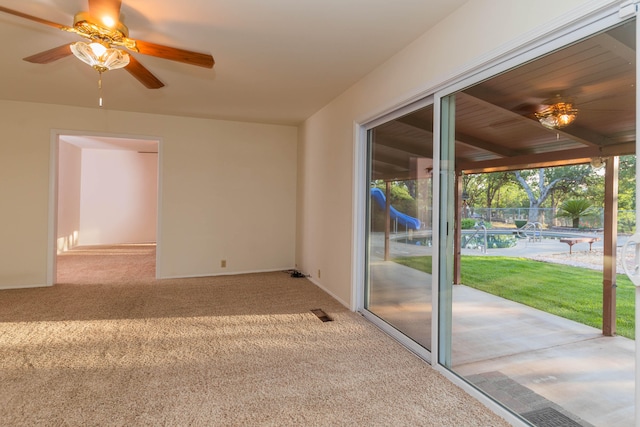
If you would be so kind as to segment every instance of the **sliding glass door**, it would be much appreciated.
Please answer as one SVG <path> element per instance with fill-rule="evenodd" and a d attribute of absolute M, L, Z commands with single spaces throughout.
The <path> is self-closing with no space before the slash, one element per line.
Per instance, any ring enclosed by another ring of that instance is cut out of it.
<path fill-rule="evenodd" d="M 528 45 L 432 95 L 437 103 L 370 124 L 367 131 L 366 219 L 363 314 L 418 354 L 493 401 L 499 409 L 533 425 L 634 425 L 634 402 L 640 402 L 633 372 L 638 358 L 635 350 L 633 285 L 615 271 L 618 251 L 625 241 L 625 221 L 607 220 L 605 228 L 587 222 L 568 231 L 556 213 L 564 201 L 587 198 L 611 217 L 618 210 L 635 210 L 636 191 L 624 191 L 613 175 L 635 184 L 637 103 L 637 39 L 634 3 L 621 8 L 605 8 L 559 32 L 555 37 Z M 567 247 L 567 241 L 594 237 L 593 245 Z M 536 227 L 531 235 L 520 229 L 528 225 Z M 592 261 L 588 265 L 577 263 L 579 256 Z M 622 158 L 626 167 L 617 167 Z"/>
<path fill-rule="evenodd" d="M 634 422 L 634 312 L 633 284 L 615 272 L 620 247 L 626 241 L 624 221 L 611 220 L 632 207 L 636 189 L 624 183 L 634 181 L 636 126 L 636 23 L 632 20 L 621 22 L 613 15 L 614 25 L 594 32 L 521 65 L 475 82 L 441 98 L 439 185 L 439 319 L 438 363 L 532 425 L 609 426 L 632 426 Z M 603 212 L 603 225 L 580 218 L 578 225 L 563 223 L 562 206 L 585 200 Z M 570 104 L 569 112 L 554 113 Z M 518 204 L 521 196 L 527 201 L 524 207 Z M 618 171 L 619 157 L 626 166 Z M 525 233 L 534 226 L 536 233 Z"/>
<path fill-rule="evenodd" d="M 370 129 L 368 133 L 368 152 L 369 156 L 368 179 L 367 279 L 365 298 L 365 309 L 388 327 L 410 340 L 423 349 L 430 350 L 431 341 L 432 291 L 432 253 L 434 249 L 432 238 L 432 214 L 433 192 L 432 178 L 433 162 L 433 106 L 428 106 Z"/>

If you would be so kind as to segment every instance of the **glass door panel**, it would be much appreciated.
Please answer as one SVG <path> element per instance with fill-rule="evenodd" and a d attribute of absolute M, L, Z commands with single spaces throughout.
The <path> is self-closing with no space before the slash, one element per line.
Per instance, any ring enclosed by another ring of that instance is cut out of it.
<path fill-rule="evenodd" d="M 636 41 L 635 22 L 628 21 L 556 50 L 544 56 L 470 86 L 442 100 L 440 196 L 440 252 L 439 363 L 532 425 L 634 426 L 634 333 L 624 325 L 634 325 L 633 286 L 615 271 L 618 249 L 625 240 L 625 221 L 607 220 L 632 208 L 635 159 L 636 121 Z M 605 213 L 595 219 L 564 223 L 564 203 L 585 200 Z M 619 170 L 619 181 L 613 178 L 617 155 L 627 164 Z M 554 111 L 571 103 L 573 114 L 558 114 Z M 459 281 L 454 275 L 454 261 L 460 272 Z M 583 247 L 569 242 L 583 238 Z M 597 237 L 592 246 L 584 241 Z M 461 238 L 451 239 L 458 230 Z M 525 234 L 534 226 L 535 233 Z"/>
<path fill-rule="evenodd" d="M 371 129 L 368 134 L 369 168 L 367 269 L 368 273 L 365 303 L 365 308 L 388 324 L 426 349 L 430 350 L 432 302 L 431 298 L 432 235 L 432 217 L 433 121 L 433 106 L 429 106 L 390 121 Z"/>

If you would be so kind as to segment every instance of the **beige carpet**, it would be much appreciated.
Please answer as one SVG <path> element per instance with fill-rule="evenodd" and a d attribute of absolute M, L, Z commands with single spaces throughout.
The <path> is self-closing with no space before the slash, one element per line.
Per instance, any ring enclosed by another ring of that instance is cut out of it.
<path fill-rule="evenodd" d="M 99 274 L 116 275 L 105 258 L 116 255 L 98 254 L 103 249 L 95 248 L 83 256 L 94 257 L 91 275 L 86 271 L 78 281 L 60 270 L 58 277 L 68 282 L 49 288 L 0 291 L 0 424 L 9 426 L 36 425 L 75 426 L 86 425 L 245 426 L 503 426 L 507 424 L 363 318 L 351 312 L 305 279 L 292 278 L 284 272 L 263 274 L 157 281 L 142 273 L 114 281 Z M 153 260 L 153 251 L 148 248 L 146 256 L 131 257 L 142 268 Z M 321 308 L 335 320 L 324 323 L 309 310 Z M 81 258 L 68 263 L 83 271 Z M 59 258 L 59 269 L 64 269 L 65 261 Z"/>

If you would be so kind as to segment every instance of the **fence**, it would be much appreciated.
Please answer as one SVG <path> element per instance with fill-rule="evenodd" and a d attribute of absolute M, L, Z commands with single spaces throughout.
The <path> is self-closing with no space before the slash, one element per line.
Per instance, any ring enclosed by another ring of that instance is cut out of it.
<path fill-rule="evenodd" d="M 483 219 L 485 222 L 494 223 L 498 223 L 515 224 L 516 220 L 529 220 L 529 208 L 470 208 L 465 212 L 463 212 L 463 217 Z M 546 227 L 572 227 L 572 220 L 569 218 L 556 217 L 557 208 L 539 208 L 537 222 L 541 223 Z M 635 211 L 623 210 L 618 210 L 618 230 L 622 232 L 631 232 L 635 230 Z M 580 228 L 599 229 L 603 227 L 604 217 L 604 210 L 600 207 L 599 214 L 593 217 L 584 218 L 580 218 Z"/>

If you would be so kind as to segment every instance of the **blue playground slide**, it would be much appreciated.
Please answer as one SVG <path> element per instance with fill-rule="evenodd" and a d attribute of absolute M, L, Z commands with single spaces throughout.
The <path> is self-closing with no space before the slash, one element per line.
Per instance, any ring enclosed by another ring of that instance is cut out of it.
<path fill-rule="evenodd" d="M 397 210 L 391 205 L 390 210 L 391 219 L 397 219 L 399 223 L 409 229 L 419 230 L 421 226 L 421 222 L 419 219 L 412 217 Z M 383 210 L 386 209 L 386 198 L 384 192 L 378 188 L 373 187 L 375 188 L 371 188 L 371 196 Z"/>

